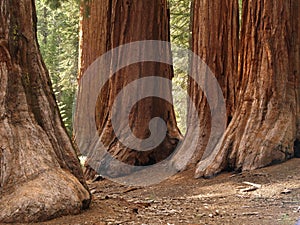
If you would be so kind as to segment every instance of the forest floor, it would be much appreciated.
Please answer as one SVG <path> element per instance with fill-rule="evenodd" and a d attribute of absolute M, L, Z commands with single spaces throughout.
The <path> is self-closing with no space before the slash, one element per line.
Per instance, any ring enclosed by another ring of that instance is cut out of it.
<path fill-rule="evenodd" d="M 192 170 L 182 172 L 159 184 L 152 186 L 140 188 L 128 187 L 106 180 L 89 183 L 89 186 L 93 194 L 93 201 L 89 210 L 84 211 L 81 215 L 67 216 L 38 224 L 43 225 L 87 225 L 122 224 L 170 224 L 247 225 L 295 225 L 300 216 L 300 159 L 294 159 L 285 163 L 265 168 L 250 172 L 244 172 L 239 174 L 227 173 L 223 173 L 212 179 L 194 179 Z M 243 182 L 250 182 L 255 184 L 248 184 Z"/>

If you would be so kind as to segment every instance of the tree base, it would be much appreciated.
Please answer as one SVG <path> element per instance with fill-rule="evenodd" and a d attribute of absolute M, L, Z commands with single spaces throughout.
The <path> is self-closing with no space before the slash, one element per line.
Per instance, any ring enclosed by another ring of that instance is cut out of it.
<path fill-rule="evenodd" d="M 0 222 L 8 223 L 27 222 L 39 222 L 70 214 L 78 214 L 82 210 L 88 208 L 90 201 L 90 194 L 72 174 L 64 170 L 48 170 L 50 171 L 45 171 L 32 180 L 19 185 L 15 185 L 9 189 L 1 190 L 0 207 Z"/>

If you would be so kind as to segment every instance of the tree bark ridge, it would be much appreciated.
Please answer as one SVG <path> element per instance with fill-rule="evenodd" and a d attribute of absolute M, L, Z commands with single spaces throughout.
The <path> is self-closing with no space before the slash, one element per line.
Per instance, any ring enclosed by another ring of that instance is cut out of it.
<path fill-rule="evenodd" d="M 299 21 L 299 13 L 295 13 L 299 11 L 298 0 L 284 1 L 254 1 L 244 0 L 243 5 L 243 23 L 241 33 L 241 40 L 239 74 L 241 81 L 239 100 L 232 120 L 224 136 L 221 149 L 214 161 L 206 170 L 199 163 L 196 173 L 196 177 L 203 176 L 211 176 L 224 170 L 251 170 L 284 161 L 294 156 L 295 152 L 294 145 L 298 135 L 297 121 L 299 117 L 299 42 L 299 29 L 296 29 L 295 21 Z"/>
<path fill-rule="evenodd" d="M 96 116 L 95 118 L 100 139 L 110 154 L 119 160 L 128 164 L 141 166 L 146 165 L 150 165 L 160 161 L 167 157 L 175 148 L 182 137 L 176 125 L 175 114 L 172 105 L 160 99 L 153 97 L 144 99 L 136 104 L 131 110 L 128 121 L 134 135 L 141 139 L 147 138 L 150 134 L 148 127 L 149 121 L 154 117 L 160 117 L 166 122 L 168 129 L 166 138 L 157 148 L 147 152 L 141 152 L 128 148 L 121 143 L 117 138 L 112 127 L 111 120 L 112 115 L 111 109 L 117 95 L 123 88 L 131 82 L 138 79 L 149 76 L 158 76 L 172 79 L 173 75 L 173 69 L 170 65 L 154 62 L 141 62 L 126 67 L 120 70 L 111 78 L 100 92 L 96 108 Z M 147 40 L 152 40 L 169 41 L 169 9 L 165 0 L 149 0 L 141 1 L 135 0 L 107 1 L 102 1 L 92 0 L 89 6 L 91 14 L 87 17 L 84 16 L 84 7 L 82 7 L 81 26 L 81 63 L 79 76 L 81 77 L 91 63 L 103 54 L 112 49 L 131 42 Z M 115 63 L 119 64 L 127 61 L 120 53 Z M 171 95 L 171 87 L 168 86 L 163 88 L 168 95 Z M 112 175 L 116 169 L 110 168 L 108 164 L 107 173 Z M 169 49 L 156 49 L 157 52 L 170 51 Z M 126 98 L 134 98 L 135 92 Z M 146 54 L 141 48 L 140 55 Z M 142 86 L 139 89 L 141 93 L 145 87 Z M 124 97 L 124 108 L 127 101 Z M 89 46 L 85 46 L 88 40 Z M 168 56 L 171 58 L 171 51 Z M 94 174 L 89 171 L 87 174 Z M 124 171 L 125 174 L 130 171 Z"/>
<path fill-rule="evenodd" d="M 3 0 L 0 4 L 1 17 L 0 30 L 0 123 L 0 132 L 1 136 L 0 145 L 0 222 L 30 222 L 46 220 L 62 215 L 79 213 L 81 209 L 89 207 L 90 195 L 82 174 L 80 165 L 70 140 L 63 125 L 51 86 L 50 79 L 40 54 L 37 41 L 35 5 L 33 0 Z"/>

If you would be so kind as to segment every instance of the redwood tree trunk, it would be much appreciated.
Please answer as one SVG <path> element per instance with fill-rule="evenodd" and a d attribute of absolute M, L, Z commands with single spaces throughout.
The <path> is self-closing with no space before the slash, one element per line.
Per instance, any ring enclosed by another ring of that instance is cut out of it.
<path fill-rule="evenodd" d="M 147 138 L 150 134 L 148 129 L 150 120 L 154 117 L 160 117 L 167 123 L 167 135 L 163 142 L 156 148 L 150 151 L 144 152 L 137 151 L 122 145 L 115 135 L 111 122 L 112 112 L 111 108 L 118 93 L 130 82 L 143 77 L 150 76 L 157 76 L 172 79 L 173 74 L 173 70 L 171 66 L 166 64 L 151 62 L 144 62 L 127 66 L 116 73 L 102 90 L 99 96 L 96 108 L 96 121 L 97 127 L 101 141 L 108 150 L 109 153 L 119 160 L 128 164 L 141 166 L 153 164 L 166 158 L 175 148 L 181 136 L 176 124 L 174 111 L 172 104 L 157 98 L 151 98 L 144 99 L 136 104 L 132 109 L 128 121 L 134 135 L 141 139 Z M 145 40 L 154 40 L 169 41 L 169 13 L 166 0 L 123 0 L 119 1 L 115 0 L 111 1 L 94 0 L 90 2 L 88 16 L 82 7 L 80 53 L 80 69 L 79 73 L 81 77 L 88 67 L 96 59 L 107 51 L 127 43 Z M 106 173 L 110 176 L 117 176 L 130 171 L 117 171 L 107 165 Z M 165 86 L 163 91 L 171 97 L 171 86 Z M 170 49 L 157 49 L 158 52 L 170 51 Z M 91 175 L 91 170 L 88 170 L 87 176 Z M 143 86 L 140 86 L 140 92 L 143 92 Z"/>
<path fill-rule="evenodd" d="M 227 116 L 227 121 L 222 121 L 227 124 L 231 121 L 235 108 L 237 91 L 237 84 L 236 79 L 237 75 L 239 32 L 239 25 L 238 0 L 222 0 L 224 1 L 214 0 L 209 1 L 203 0 L 193 0 L 192 45 L 192 51 L 200 57 L 207 65 L 218 81 L 223 93 L 225 99 Z M 200 128 L 200 136 L 199 141 L 196 147 L 196 153 L 190 163 L 197 163 L 201 158 L 207 145 L 211 130 L 211 111 L 210 107 L 214 107 L 215 103 L 209 106 L 204 93 L 192 78 L 189 81 L 189 94 L 197 109 L 199 113 L 199 118 L 200 124 L 194 121 L 198 120 L 192 116 L 188 116 L 188 133 L 193 132 L 193 128 L 195 124 L 199 124 Z M 198 62 L 191 62 L 191 73 L 196 73 L 205 81 L 205 85 L 209 88 L 211 84 L 209 78 L 206 74 L 200 74 L 195 65 Z M 190 105 L 189 111 L 192 109 Z"/>
<path fill-rule="evenodd" d="M 243 0 L 243 18 L 242 23 L 239 74 L 241 81 L 239 100 L 232 120 L 225 134 L 221 149 L 207 169 L 200 161 L 195 176 L 211 176 L 223 170 L 251 170 L 284 161 L 294 156 L 296 150 L 295 143 L 299 143 L 299 78 L 300 74 L 299 45 L 299 0 L 287 0 Z"/>
<path fill-rule="evenodd" d="M 1 0 L 0 5 L 0 137 L 0 222 L 26 222 L 41 221 L 68 214 L 75 214 L 88 207 L 90 200 L 90 195 L 87 189 L 79 163 L 72 145 L 61 120 L 52 90 L 49 76 L 42 59 L 38 48 L 36 32 L 36 16 L 34 0 Z"/>

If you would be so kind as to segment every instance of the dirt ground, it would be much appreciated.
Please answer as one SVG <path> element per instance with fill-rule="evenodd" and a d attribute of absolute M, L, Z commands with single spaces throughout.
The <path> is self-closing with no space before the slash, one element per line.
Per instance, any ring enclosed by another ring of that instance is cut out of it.
<path fill-rule="evenodd" d="M 193 171 L 185 171 L 176 175 L 168 180 L 153 186 L 142 188 L 127 187 L 107 180 L 99 181 L 90 183 L 89 186 L 93 194 L 93 202 L 89 210 L 83 212 L 82 214 L 73 216 L 67 216 L 50 221 L 37 224 L 44 225 L 89 225 L 112 224 L 164 224 L 168 225 L 175 224 L 242 225 L 295 225 L 300 216 L 300 159 L 294 159 L 285 163 L 262 169 L 251 172 L 246 172 L 238 174 L 224 173 L 212 179 L 193 179 Z M 242 182 L 250 182 L 255 184 L 244 183 Z"/>

